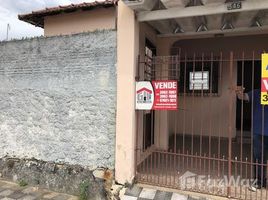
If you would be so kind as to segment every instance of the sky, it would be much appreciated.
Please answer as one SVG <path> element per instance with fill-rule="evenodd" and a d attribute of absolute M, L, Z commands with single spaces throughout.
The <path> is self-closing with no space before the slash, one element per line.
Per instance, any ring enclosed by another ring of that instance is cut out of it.
<path fill-rule="evenodd" d="M 34 26 L 22 21 L 18 20 L 18 14 L 30 13 L 34 10 L 45 9 L 43 8 L 63 5 L 67 5 L 73 3 L 90 2 L 93 0 L 0 0 L 0 41 L 7 39 L 7 25 L 9 24 L 10 27 L 8 36 L 9 35 L 8 39 L 19 39 L 23 37 L 28 37 L 39 36 L 43 35 L 43 29 Z"/>

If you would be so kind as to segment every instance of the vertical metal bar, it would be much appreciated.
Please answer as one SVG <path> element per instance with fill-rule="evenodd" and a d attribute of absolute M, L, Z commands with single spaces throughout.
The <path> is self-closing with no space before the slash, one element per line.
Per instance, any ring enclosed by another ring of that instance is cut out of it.
<path fill-rule="evenodd" d="M 265 187 L 266 191 L 266 198 L 265 199 L 267 200 L 268 196 L 268 190 L 267 192 L 268 188 L 268 160 L 266 160 L 266 189 Z"/>
<path fill-rule="evenodd" d="M 149 180 L 149 157 L 150 156 L 146 157 L 145 162 L 146 160 L 146 173 L 145 171 L 146 177 L 146 181 L 148 184 Z"/>
<path fill-rule="evenodd" d="M 170 154 L 169 157 L 170 158 L 169 161 L 170 165 L 169 163 L 168 173 L 169 171 L 169 177 L 170 181 L 169 179 L 169 185 L 173 185 L 171 184 L 172 182 L 172 173 L 173 175 L 172 168 L 172 155 L 173 155 L 175 154 Z"/>
<path fill-rule="evenodd" d="M 158 150 L 157 153 L 158 163 L 157 167 L 158 165 L 158 169 L 157 172 L 158 170 L 157 175 L 158 173 L 157 180 L 157 184 L 160 184 L 160 180 L 161 170 L 161 156 Z"/>
<path fill-rule="evenodd" d="M 245 178 L 248 179 L 248 159 L 246 156 L 246 160 L 245 167 L 246 165 L 245 172 Z M 246 200 L 247 198 L 247 194 L 248 188 L 246 187 L 244 187 L 245 197 Z"/>
<path fill-rule="evenodd" d="M 187 153 L 185 154 L 187 154 L 186 159 L 186 166 L 188 170 L 189 166 L 189 151 L 187 149 Z"/>
<path fill-rule="evenodd" d="M 264 154 L 265 156 L 264 151 L 264 105 L 262 105 L 262 130 L 261 128 L 262 132 L 262 144 L 261 149 L 262 147 L 261 158 L 261 173 L 260 171 L 261 175 L 261 186 L 262 188 L 263 184 L 264 179 L 263 181 L 264 171 Z M 263 190 L 261 188 L 261 200 L 263 195 Z"/>
<path fill-rule="evenodd" d="M 146 137 L 145 136 L 146 132 L 145 129 L 146 131 L 145 127 L 146 129 L 145 116 L 145 112 L 146 111 L 142 110 L 142 118 L 143 132 L 143 148 L 142 146 L 143 152 L 146 150 L 146 145 L 145 140 L 146 142 Z"/>
<path fill-rule="evenodd" d="M 137 174 L 138 165 L 137 167 L 138 160 L 136 159 L 138 159 L 138 155 L 140 152 L 139 153 L 138 141 L 139 129 L 138 131 L 139 127 L 139 111 L 136 111 L 136 129 L 135 144 L 135 152 L 134 156 L 135 154 L 134 163 L 135 161 L 134 166 L 135 174 L 137 177 L 138 172 Z"/>
<path fill-rule="evenodd" d="M 202 115 L 203 111 L 202 113 L 203 110 L 202 109 L 200 113 L 201 117 L 201 123 L 200 138 L 199 150 L 200 152 L 199 151 L 200 158 L 202 156 L 202 152 L 203 140 L 203 113 Z M 202 66 L 202 81 L 204 77 L 204 53 L 202 53 L 201 64 L 202 64 L 201 68 Z M 204 103 L 204 88 L 202 83 L 201 96 L 201 101 L 203 105 Z M 200 169 L 201 167 L 201 159 L 200 160 Z M 200 108 L 203 109 L 203 107 Z"/>
<path fill-rule="evenodd" d="M 242 177 L 242 173 L 243 169 L 242 167 L 243 155 L 243 140 L 244 134 L 243 132 L 244 128 L 243 130 L 244 122 L 244 100 L 242 95 L 241 110 L 241 128 L 240 126 L 241 131 L 240 146 L 240 174 Z M 245 71 L 244 67 L 245 63 L 245 54 L 243 50 L 242 57 L 242 87 L 244 90 L 244 75 Z M 242 192 L 242 188 L 240 184 L 240 195 Z"/>
<path fill-rule="evenodd" d="M 209 85 L 210 91 L 209 103 L 210 101 L 209 106 L 210 104 L 209 113 L 209 156 L 208 154 L 209 158 L 212 158 L 211 157 L 211 142 L 212 126 L 212 107 L 211 109 L 212 101 L 212 88 L 213 80 L 212 82 L 213 77 L 213 73 L 214 67 L 213 69 L 214 60 L 213 62 L 214 58 L 213 52 L 212 54 L 211 52 L 211 56 L 210 60 L 211 58 L 210 67 L 210 78 L 209 82 L 210 81 Z M 211 165 L 210 160 L 210 159 L 209 159 L 208 167 L 209 173 L 211 168 L 210 163 Z"/>
<path fill-rule="evenodd" d="M 142 152 L 139 151 L 138 143 L 139 127 L 139 116 L 140 112 L 138 111 L 136 111 L 136 127 L 135 144 L 135 151 L 136 151 L 134 155 L 135 156 L 134 161 L 134 165 L 135 175 L 139 174 L 137 173 L 138 165 L 137 167 L 138 160 L 137 160 L 138 158 L 138 154 Z M 136 81 L 139 81 L 140 79 L 140 65 L 141 61 L 140 59 L 140 55 L 138 55 L 138 64 L 136 72 Z"/>
<path fill-rule="evenodd" d="M 222 116 L 220 112 L 219 115 L 219 125 L 218 129 L 219 127 L 218 132 L 219 130 L 218 135 L 218 159 L 220 159 L 221 155 L 220 157 L 221 149 L 221 120 L 222 122 L 221 117 L 222 119 L 221 115 Z M 222 66 L 223 62 L 222 64 L 223 60 L 222 62 L 223 56 L 221 51 L 220 56 L 220 66 L 219 75 L 220 79 L 219 81 L 218 93 L 220 92 L 220 88 L 219 87 L 222 87 Z M 220 165 L 219 161 L 218 160 L 218 173 L 217 173 L 219 177 Z"/>
<path fill-rule="evenodd" d="M 183 142 L 182 148 L 182 152 L 183 156 L 185 153 L 185 140 L 186 124 L 186 80 L 187 64 L 187 55 L 185 52 L 184 68 L 184 84 L 183 101 L 183 109 L 184 107 L 183 114 L 183 139 L 182 144 Z M 184 164 L 185 166 L 185 161 L 184 156 L 182 158 L 183 162 L 183 167 L 185 167 Z"/>
<path fill-rule="evenodd" d="M 175 109 L 175 134 L 174 138 L 175 136 L 174 147 L 174 153 L 178 152 L 177 151 L 177 123 L 178 123 L 177 121 L 178 107 L 176 111 Z M 179 54 L 176 58 L 176 79 L 178 83 L 179 80 L 179 75 L 180 61 L 181 53 L 181 49 L 179 49 Z M 179 98 L 178 94 L 177 93 L 177 98 Z"/>
<path fill-rule="evenodd" d="M 156 159 L 156 153 L 154 152 L 152 153 L 153 159 L 153 165 L 152 169 L 153 175 L 152 173 L 153 178 L 152 179 L 153 183 L 156 183 L 156 173 L 157 175 L 156 170 L 156 161 L 157 157 Z"/>
<path fill-rule="evenodd" d="M 223 159 L 222 164 L 222 176 L 226 175 L 225 174 L 225 156 L 223 155 L 222 161 Z"/>
<path fill-rule="evenodd" d="M 166 151 L 165 156 L 165 183 L 166 187 L 168 184 L 167 184 L 168 170 L 168 154 Z"/>
<path fill-rule="evenodd" d="M 193 111 L 192 113 L 194 107 L 195 101 L 195 84 L 193 84 L 192 97 L 192 103 L 191 114 L 192 118 L 191 127 L 191 133 L 192 131 L 191 136 L 191 155 L 193 155 L 194 141 L 193 142 L 194 138 L 194 116 Z M 196 59 L 196 55 L 194 52 L 193 59 L 193 80 L 195 79 L 195 75 Z M 191 168 L 193 167 L 192 165 L 193 159 L 191 156 Z"/>
<path fill-rule="evenodd" d="M 177 171 L 177 175 L 181 176 L 180 175 L 180 174 L 183 168 L 182 169 L 181 160 L 181 151 L 179 148 L 178 153 L 178 160 Z"/>
<path fill-rule="evenodd" d="M 258 159 L 256 159 L 256 164 L 255 162 L 256 166 L 256 170 L 255 175 L 256 173 L 256 178 L 258 178 L 258 172 L 259 174 L 258 165 L 259 167 L 258 163 L 259 163 Z M 256 196 L 255 196 L 257 200 L 258 198 L 258 191 L 256 191 Z M 257 180 L 258 182 L 258 179 Z"/>
<path fill-rule="evenodd" d="M 195 165 L 194 169 L 198 171 L 198 153 L 196 151 L 195 156 Z"/>
<path fill-rule="evenodd" d="M 154 142 L 153 134 L 154 135 L 153 133 L 154 129 L 154 111 L 151 110 L 150 112 L 151 118 L 150 116 L 151 125 L 150 123 L 151 127 L 151 134 L 150 132 L 151 136 L 150 134 L 151 143 L 150 146 L 152 146 Z"/>
<path fill-rule="evenodd" d="M 250 149 L 251 147 L 250 163 L 251 161 L 250 170 L 250 179 L 253 179 L 253 171 L 254 167 L 253 163 L 255 162 L 253 158 L 253 130 L 254 122 L 253 118 L 254 106 L 253 107 L 254 103 L 254 98 L 252 94 L 251 97 L 251 101 L 250 99 L 251 103 L 251 142 Z M 255 74 L 255 53 L 253 50 L 252 57 L 252 93 L 254 90 Z M 252 191 L 250 194 L 250 198 L 252 198 Z"/>
<path fill-rule="evenodd" d="M 215 172 L 215 162 L 216 156 L 217 155 L 213 154 L 213 158 L 212 167 L 212 172 L 214 173 L 211 173 L 211 176 L 214 176 Z M 216 192 L 215 191 L 215 187 L 212 187 L 212 193 Z M 213 182 L 213 184 L 214 184 L 214 183 Z"/>
<path fill-rule="evenodd" d="M 178 121 L 177 120 L 178 110 L 179 109 L 175 110 L 175 131 L 174 135 L 175 139 L 174 144 L 174 154 L 175 152 L 174 157 L 174 185 L 176 185 L 176 170 L 177 172 L 176 167 L 176 163 L 177 155 L 176 157 L 177 149 L 177 125 Z M 179 79 L 179 75 L 180 61 L 181 53 L 181 49 L 179 49 L 179 53 L 177 57 L 176 58 L 176 78 L 178 84 Z M 177 93 L 177 98 L 179 98 L 178 94 Z"/>
<path fill-rule="evenodd" d="M 230 84 L 229 107 L 229 124 L 228 141 L 228 180 L 232 179 L 231 178 L 231 174 L 232 172 L 231 168 L 232 162 L 231 163 L 232 155 L 232 133 L 233 129 L 232 126 L 233 120 L 232 122 L 233 101 L 232 91 L 233 87 L 233 68 L 234 56 L 232 51 L 230 54 Z M 232 196 L 231 195 L 231 189 L 230 185 L 228 185 L 227 192 L 228 197 Z"/>
<path fill-rule="evenodd" d="M 205 152 L 203 160 L 204 164 L 203 162 L 204 172 L 202 173 L 207 174 L 206 170 L 206 166 L 207 156 Z"/>
<path fill-rule="evenodd" d="M 173 155 L 174 160 L 173 161 L 173 174 L 172 172 L 173 176 L 173 186 L 177 185 L 176 184 L 176 171 L 178 170 L 176 170 L 177 156 L 175 152 Z"/>
<path fill-rule="evenodd" d="M 151 177 L 150 178 L 150 182 L 153 182 L 153 151 L 150 155 L 150 171 Z"/>
<path fill-rule="evenodd" d="M 236 156 L 235 158 L 235 163 L 234 161 L 235 167 L 235 172 L 234 176 L 235 174 L 234 178 L 235 178 L 239 177 L 236 175 L 238 175 L 237 170 L 237 166 L 238 160 Z M 235 197 L 237 197 L 237 187 L 235 184 Z"/>

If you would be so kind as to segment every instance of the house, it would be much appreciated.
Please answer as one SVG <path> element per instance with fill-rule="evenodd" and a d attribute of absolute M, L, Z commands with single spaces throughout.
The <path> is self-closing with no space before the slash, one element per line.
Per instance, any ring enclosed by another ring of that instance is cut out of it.
<path fill-rule="evenodd" d="M 116 5 L 115 5 L 117 1 L 113 0 L 107 0 L 103 2 L 102 1 L 98 2 L 75 4 L 64 6 L 55 7 L 49 8 L 43 9 L 45 10 L 33 11 L 32 13 L 19 15 L 18 18 L 33 25 L 44 29 L 44 36 L 62 35 L 79 33 L 82 32 L 94 31 L 95 30 L 116 29 Z"/>
<path fill-rule="evenodd" d="M 262 170 L 254 170 L 257 165 L 267 169 L 267 164 L 265 160 L 258 164 L 253 155 L 253 105 L 237 99 L 235 92 L 237 85 L 245 88 L 245 92 L 260 88 L 262 53 L 267 52 L 268 34 L 268 2 L 264 0 L 163 0 L 122 1 L 116 2 L 107 0 L 102 3 L 89 3 L 46 9 L 28 14 L 20 15 L 20 19 L 45 29 L 45 36 L 64 35 L 98 29 L 116 29 L 117 50 L 116 77 L 116 104 L 115 161 L 114 165 L 115 175 L 115 180 L 120 183 L 132 182 L 135 178 L 137 182 L 166 187 L 180 189 L 178 182 L 180 178 L 178 171 L 190 171 L 198 175 L 207 175 L 217 178 L 226 176 L 230 179 L 239 176 L 250 179 L 254 177 L 254 173 L 266 173 Z M 153 81 L 155 80 L 174 80 L 178 82 L 178 107 L 177 111 L 161 110 L 135 110 L 135 83 L 141 81 Z M 246 185 L 234 186 L 226 184 L 224 188 L 213 187 L 213 190 L 203 187 L 194 186 L 186 189 L 213 195 L 241 199 L 256 198 L 268 192 L 265 188 L 254 195 L 248 191 Z"/>
<path fill-rule="evenodd" d="M 152 91 L 146 88 L 143 88 L 137 91 L 137 98 L 139 102 L 144 103 L 151 103 L 152 99 Z"/>

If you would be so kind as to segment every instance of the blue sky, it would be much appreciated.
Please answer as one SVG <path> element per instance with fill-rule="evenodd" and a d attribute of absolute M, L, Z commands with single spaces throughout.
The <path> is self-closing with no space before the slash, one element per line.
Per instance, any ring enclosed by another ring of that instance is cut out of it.
<path fill-rule="evenodd" d="M 36 27 L 27 23 L 18 20 L 17 15 L 19 14 L 28 13 L 34 10 L 42 9 L 47 7 L 51 7 L 61 5 L 67 5 L 73 3 L 90 2 L 93 0 L 0 0 L 0 41 L 2 40 L 6 40 L 7 30 L 7 24 L 10 24 L 9 39 L 18 39 L 23 37 L 27 37 L 38 36 L 43 35 L 43 29 L 39 28 Z"/>

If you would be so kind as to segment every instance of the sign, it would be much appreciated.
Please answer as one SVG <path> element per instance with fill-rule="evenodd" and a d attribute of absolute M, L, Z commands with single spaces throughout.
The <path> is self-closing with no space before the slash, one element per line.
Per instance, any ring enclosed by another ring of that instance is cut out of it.
<path fill-rule="evenodd" d="M 242 9 L 242 2 L 240 1 L 235 1 L 233 2 L 229 4 L 228 3 L 227 9 L 230 10 Z"/>
<path fill-rule="evenodd" d="M 136 109 L 139 110 L 150 110 L 153 108 L 154 100 L 154 91 L 151 82 L 147 81 L 144 81 L 140 82 L 136 82 Z"/>
<path fill-rule="evenodd" d="M 188 89 L 193 90 L 209 90 L 209 71 L 205 71 L 201 72 L 199 71 L 195 71 L 197 72 L 190 72 L 190 78 L 189 80 L 190 84 L 190 88 Z"/>
<path fill-rule="evenodd" d="M 163 80 L 159 81 L 151 81 L 153 82 L 146 81 L 136 82 L 136 109 L 139 110 L 177 110 L 177 81 L 171 80 Z"/>
<path fill-rule="evenodd" d="M 261 83 L 262 81 L 261 86 L 261 104 L 264 105 L 268 105 L 268 54 L 262 54 L 262 76 Z"/>

